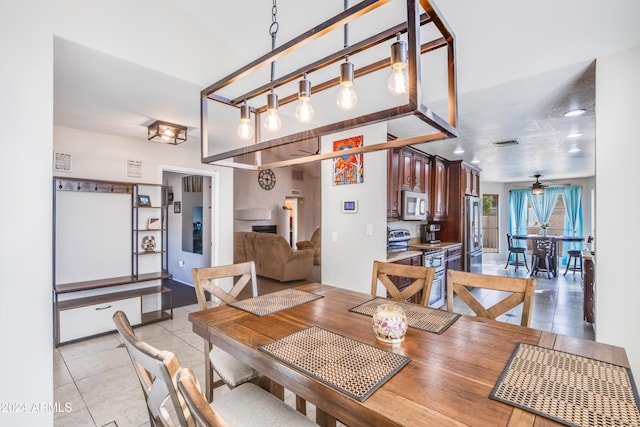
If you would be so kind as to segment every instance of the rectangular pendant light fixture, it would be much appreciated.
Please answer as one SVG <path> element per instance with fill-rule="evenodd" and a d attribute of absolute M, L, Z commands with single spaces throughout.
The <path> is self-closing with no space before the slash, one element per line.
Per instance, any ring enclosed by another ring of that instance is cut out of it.
<path fill-rule="evenodd" d="M 201 162 L 250 169 L 263 169 L 290 165 L 451 138 L 457 137 L 457 98 L 454 35 L 431 0 L 363 0 L 265 54 L 201 91 Z M 389 132 L 397 136 L 395 140 L 368 141 L 366 146 L 339 152 L 317 153 L 319 137 L 386 121 Z M 423 67 L 438 61 L 441 65 L 442 89 L 443 117 L 425 105 L 421 78 L 431 78 L 422 74 L 431 70 Z M 355 65 L 352 84 L 358 93 L 358 104 L 353 110 L 343 111 L 338 108 L 333 96 L 340 86 L 340 65 L 346 60 Z M 399 67 L 390 58 L 405 58 L 397 52 L 400 38 L 406 47 L 407 91 L 403 96 L 391 96 L 387 89 L 387 77 Z M 278 107 L 283 124 L 277 133 L 269 133 L 262 125 L 268 113 L 267 94 L 278 92 Z M 295 104 L 301 100 L 314 102 L 314 119 L 309 123 L 298 123 L 299 111 L 294 114 Z M 336 34 L 349 28 L 358 30 L 359 39 L 349 45 L 337 40 Z M 275 60 L 280 68 L 288 67 L 280 76 L 270 79 L 264 69 Z M 385 29 L 378 22 L 396 17 L 400 18 Z M 423 63 L 423 58 L 433 54 L 437 60 Z M 299 81 L 309 80 L 302 93 Z M 291 157 L 292 150 L 299 154 Z"/>
<path fill-rule="evenodd" d="M 187 127 L 163 121 L 156 121 L 148 126 L 148 140 L 176 145 L 180 144 L 186 141 L 187 137 Z"/>

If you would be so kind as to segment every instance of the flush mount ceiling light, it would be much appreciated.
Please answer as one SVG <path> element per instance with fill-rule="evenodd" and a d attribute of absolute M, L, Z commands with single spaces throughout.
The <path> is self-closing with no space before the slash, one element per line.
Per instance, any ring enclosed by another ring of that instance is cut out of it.
<path fill-rule="evenodd" d="M 565 112 L 563 115 L 566 117 L 573 117 L 581 115 L 586 113 L 587 110 L 585 109 L 576 109 Z"/>
<path fill-rule="evenodd" d="M 148 126 L 148 140 L 149 140 L 177 145 L 186 141 L 187 137 L 187 127 L 163 121 L 156 121 Z"/>
<path fill-rule="evenodd" d="M 457 97 L 454 35 L 431 0 L 363 0 L 343 11 L 277 47 L 274 42 L 270 51 L 201 91 L 201 126 L 202 162 L 248 169 L 266 169 L 451 138 L 457 137 Z M 406 132 L 393 140 L 367 140 L 367 145 L 337 152 L 315 153 L 291 159 L 289 155 L 279 155 L 327 135 L 386 121 L 388 130 L 394 126 Z M 448 100 L 445 119 L 424 104 L 422 83 L 436 67 L 443 96 Z M 336 104 L 335 91 L 343 86 L 352 88 L 357 79 L 360 100 L 351 110 L 343 111 Z M 406 95 L 391 96 L 387 88 L 390 68 L 407 70 Z M 335 32 L 347 29 L 347 24 L 356 26 L 359 39 L 340 48 L 335 47 Z M 278 134 L 267 132 L 260 125 L 276 106 L 282 125 Z M 277 61 L 279 68 L 287 67 L 284 72 L 267 80 L 263 68 Z M 313 94 L 315 115 L 309 115 L 310 111 L 295 112 L 298 103 L 308 101 Z M 238 132 L 238 116 L 246 123 L 253 122 L 252 131 Z M 435 54 L 435 59 L 424 60 L 423 55 Z M 384 25 L 381 20 L 392 21 L 386 30 Z M 250 137 L 243 142 L 238 134 Z M 334 71 L 339 63 L 340 75 Z"/>
<path fill-rule="evenodd" d="M 453 153 L 459 155 L 464 153 L 465 152 L 463 148 L 461 146 L 457 146 L 455 150 L 454 149 Z"/>

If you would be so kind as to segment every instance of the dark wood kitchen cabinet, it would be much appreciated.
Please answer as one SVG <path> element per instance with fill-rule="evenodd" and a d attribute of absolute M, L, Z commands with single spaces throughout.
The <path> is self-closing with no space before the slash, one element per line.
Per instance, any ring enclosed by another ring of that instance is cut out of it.
<path fill-rule="evenodd" d="M 445 249 L 445 264 L 446 270 L 462 270 L 462 244 L 458 245 L 452 246 Z"/>
<path fill-rule="evenodd" d="M 433 203 L 431 211 L 433 220 L 438 221 L 445 220 L 448 216 L 449 183 L 449 172 L 448 161 L 439 157 L 434 157 L 433 162 L 433 180 L 432 203 Z"/>
<path fill-rule="evenodd" d="M 396 221 L 400 219 L 401 188 L 400 181 L 400 149 L 388 149 L 387 154 L 387 220 L 392 221 Z"/>
<path fill-rule="evenodd" d="M 390 221 L 398 221 L 401 217 L 401 191 L 410 191 L 422 193 L 426 194 L 427 209 L 430 210 L 430 190 L 432 185 L 431 168 L 431 156 L 418 150 L 408 147 L 388 149 L 387 164 L 387 219 Z M 430 216 L 429 210 L 426 215 Z"/>

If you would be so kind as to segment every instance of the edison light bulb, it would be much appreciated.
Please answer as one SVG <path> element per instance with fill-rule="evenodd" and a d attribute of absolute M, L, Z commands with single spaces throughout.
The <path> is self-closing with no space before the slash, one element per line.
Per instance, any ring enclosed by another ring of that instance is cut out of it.
<path fill-rule="evenodd" d="M 300 101 L 295 111 L 295 116 L 299 122 L 306 123 L 311 122 L 314 115 L 314 111 L 309 99 L 310 98 L 300 98 Z"/>
<path fill-rule="evenodd" d="M 264 126 L 268 131 L 272 132 L 276 132 L 280 130 L 281 126 L 281 120 L 279 117 L 277 110 L 268 111 L 264 122 Z"/>
<path fill-rule="evenodd" d="M 338 93 L 337 104 L 339 108 L 345 111 L 351 110 L 357 103 L 357 95 L 354 89 L 352 84 L 347 85 L 342 85 Z"/>
<path fill-rule="evenodd" d="M 252 138 L 253 136 L 253 128 L 250 123 L 250 120 L 246 119 L 241 119 L 241 122 L 237 129 L 237 132 L 239 136 L 242 140 L 248 140 Z"/>
<path fill-rule="evenodd" d="M 347 61 L 340 65 L 340 89 L 336 101 L 339 108 L 345 111 L 350 110 L 357 104 L 357 96 L 354 89 L 354 65 Z"/>
<path fill-rule="evenodd" d="M 278 109 L 278 96 L 272 92 L 267 95 L 267 114 L 264 122 L 264 126 L 268 131 L 272 132 L 276 132 L 280 130 L 281 126 L 281 120 L 279 117 L 277 107 Z"/>
<path fill-rule="evenodd" d="M 241 115 L 240 124 L 237 129 L 237 133 L 242 140 L 248 140 L 252 138 L 254 133 L 253 127 L 251 125 L 250 108 L 246 104 L 240 105 L 240 111 Z"/>
<path fill-rule="evenodd" d="M 394 68 L 388 80 L 388 88 L 392 95 L 397 96 L 405 94 L 408 92 L 408 75 L 406 72 L 406 67 L 400 67 Z"/>

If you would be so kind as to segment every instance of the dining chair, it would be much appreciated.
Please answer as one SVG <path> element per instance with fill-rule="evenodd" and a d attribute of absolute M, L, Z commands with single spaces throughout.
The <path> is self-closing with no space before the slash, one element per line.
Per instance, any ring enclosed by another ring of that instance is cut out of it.
<path fill-rule="evenodd" d="M 511 260 L 511 255 L 514 254 L 514 263 L 516 272 L 519 265 L 519 255 L 522 255 L 523 261 L 528 272 L 529 270 L 526 258 L 526 247 L 517 247 L 513 245 L 513 238 L 511 234 L 506 233 L 508 253 L 507 262 L 504 268 L 507 268 Z"/>
<path fill-rule="evenodd" d="M 151 426 L 163 427 L 176 425 L 175 421 L 170 414 L 174 414 L 178 421 L 178 425 L 183 426 L 193 425 L 187 406 L 180 401 L 173 385 L 173 380 L 177 374 L 180 367 L 177 357 L 172 352 L 158 350 L 140 339 L 136 336 L 126 315 L 123 311 L 116 311 L 113 316 L 113 321 L 129 355 L 141 386 L 146 403 Z"/>
<path fill-rule="evenodd" d="M 431 292 L 432 285 L 435 272 L 434 268 L 377 261 L 374 261 L 371 288 L 371 295 L 376 296 L 379 282 L 386 288 L 388 298 L 400 302 L 407 302 L 415 295 L 418 299 L 420 305 L 427 306 Z M 392 281 L 392 277 L 402 277 L 411 280 L 411 283 L 399 289 Z"/>
<path fill-rule="evenodd" d="M 240 426 L 317 426 L 312 420 L 301 414 L 268 392 L 252 383 L 246 383 L 232 390 L 214 402 L 208 403 L 203 396 L 200 386 L 192 370 L 186 367 L 179 370 L 176 379 L 178 392 L 185 402 L 197 427 Z"/>
<path fill-rule="evenodd" d="M 555 268 L 556 263 L 555 260 L 555 243 L 549 239 L 541 238 L 532 240 L 532 267 L 530 276 L 536 275 L 542 271 L 546 271 L 548 279 L 551 279 L 551 277 L 556 275 Z"/>
<path fill-rule="evenodd" d="M 530 326 L 536 282 L 534 278 L 521 278 L 502 276 L 496 276 L 465 272 L 454 270 L 447 270 L 447 311 L 454 312 L 454 294 L 458 296 L 477 316 L 494 320 L 521 304 L 522 304 L 521 326 Z M 482 293 L 482 300 L 497 301 L 489 307 L 485 307 L 472 292 L 479 288 L 491 291 L 502 291 L 510 294 L 506 295 L 502 293 L 489 297 Z"/>
<path fill-rule="evenodd" d="M 237 301 L 240 294 L 250 282 L 253 297 L 257 296 L 257 284 L 255 266 L 253 261 L 241 263 L 203 268 L 193 268 L 192 272 L 199 309 L 204 310 L 209 309 L 209 297 L 213 296 L 219 300 L 221 304 L 229 304 Z M 259 377 L 259 373 L 249 366 L 241 362 L 220 348 L 211 344 L 208 340 L 204 340 L 206 396 L 209 401 L 213 401 L 213 390 L 224 384 L 231 388 L 250 381 L 256 381 Z M 229 291 L 225 291 L 222 287 L 218 286 L 218 280 L 229 279 L 235 282 Z M 214 380 L 214 371 L 218 374 L 220 380 Z"/>
<path fill-rule="evenodd" d="M 182 368 L 176 355 L 172 352 L 156 349 L 136 336 L 124 312 L 118 310 L 112 318 L 128 352 L 141 384 L 147 404 L 151 426 L 162 427 L 184 426 L 188 427 L 199 426 L 308 426 L 316 425 L 310 419 L 299 413 L 266 390 L 252 383 L 244 383 L 224 394 L 209 405 L 205 399 L 191 370 Z M 196 390 L 188 389 L 191 393 L 183 395 L 178 386 L 179 378 L 185 383 L 188 376 Z M 199 417 L 201 413 L 206 413 L 207 417 L 203 419 Z"/>

